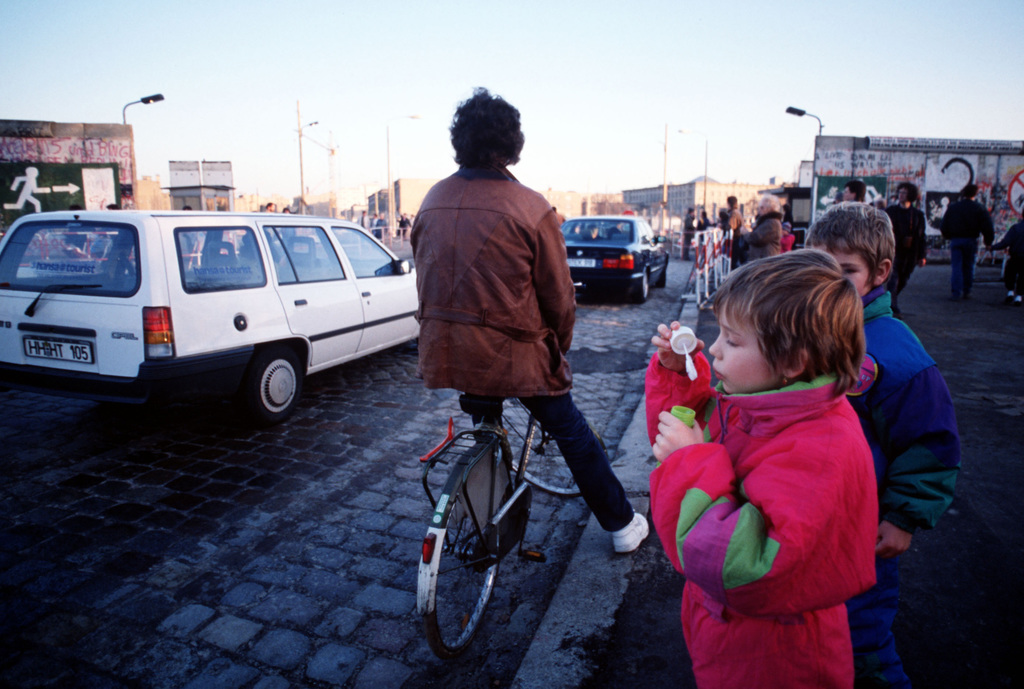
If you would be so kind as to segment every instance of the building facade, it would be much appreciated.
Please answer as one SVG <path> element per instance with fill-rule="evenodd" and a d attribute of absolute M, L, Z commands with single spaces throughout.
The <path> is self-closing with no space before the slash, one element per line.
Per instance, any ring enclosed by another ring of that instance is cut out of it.
<path fill-rule="evenodd" d="M 709 178 L 706 182 L 702 176 L 684 184 L 670 184 L 667 188 L 667 215 L 671 218 L 681 218 L 690 207 L 695 208 L 699 219 L 701 210 L 706 208 L 709 218 L 716 219 L 719 211 L 727 207 L 727 197 L 735 196 L 745 217 L 749 219 L 755 214 L 759 195 L 769 185 L 760 185 L 741 183 L 719 183 Z M 623 191 L 623 201 L 636 212 L 646 217 L 654 219 L 660 216 L 663 186 L 658 186 Z"/>

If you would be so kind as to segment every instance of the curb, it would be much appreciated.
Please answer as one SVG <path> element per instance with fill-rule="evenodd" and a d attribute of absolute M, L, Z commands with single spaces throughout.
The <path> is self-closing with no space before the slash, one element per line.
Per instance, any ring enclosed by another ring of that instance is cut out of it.
<path fill-rule="evenodd" d="M 629 555 L 615 555 L 609 536 L 591 515 L 573 555 L 512 683 L 513 689 L 575 689 L 596 670 L 588 658 L 587 639 L 605 637 L 613 626 L 628 586 L 634 559 Z M 641 397 L 632 419 L 617 448 L 617 459 L 611 463 L 636 511 L 647 515 L 649 508 L 649 473 L 655 466 L 646 429 L 645 397 Z M 685 299 L 678 320 L 695 328 L 699 312 L 695 300 Z M 647 538 L 657 538 L 653 531 Z"/>

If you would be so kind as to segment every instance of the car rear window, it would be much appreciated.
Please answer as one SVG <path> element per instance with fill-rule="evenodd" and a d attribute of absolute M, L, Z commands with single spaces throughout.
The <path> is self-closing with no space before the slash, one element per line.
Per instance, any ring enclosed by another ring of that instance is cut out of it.
<path fill-rule="evenodd" d="M 261 287 L 266 284 L 266 275 L 254 231 L 247 227 L 191 227 L 175 229 L 175 236 L 183 289 L 188 293 L 233 290 Z"/>
<path fill-rule="evenodd" d="M 567 221 L 561 228 L 567 244 L 578 244 L 592 242 L 598 242 L 608 244 L 626 245 L 634 241 L 634 227 L 632 222 L 627 221 L 582 219 Z"/>
<path fill-rule="evenodd" d="M 32 222 L 21 225 L 13 232 L 0 256 L 0 288 L 30 291 L 59 291 L 63 293 L 126 297 L 136 293 L 140 281 L 138 261 L 139 247 L 136 227 L 127 224 L 60 220 L 45 222 Z"/>

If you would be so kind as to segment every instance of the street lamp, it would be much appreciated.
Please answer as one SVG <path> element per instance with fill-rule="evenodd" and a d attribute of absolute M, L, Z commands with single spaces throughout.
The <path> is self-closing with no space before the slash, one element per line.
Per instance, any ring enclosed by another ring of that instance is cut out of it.
<path fill-rule="evenodd" d="M 390 121 L 386 126 L 387 158 L 388 203 L 388 242 L 390 243 L 395 234 L 396 227 L 395 218 L 396 208 L 394 200 L 394 194 L 393 183 L 391 175 L 390 148 Z M 421 119 L 419 115 L 408 115 L 397 119 L 412 119 L 416 120 Z"/>
<path fill-rule="evenodd" d="M 805 110 L 790 106 L 786 108 L 786 113 L 799 117 L 802 117 L 806 115 L 812 117 L 818 121 L 819 125 L 819 136 L 822 136 L 823 125 L 821 119 L 815 115 L 807 112 Z"/>
<path fill-rule="evenodd" d="M 161 94 L 154 94 L 149 96 L 143 97 L 139 100 L 128 103 L 123 107 L 122 114 L 123 124 L 127 124 L 126 119 L 126 111 L 129 106 L 140 103 L 145 104 L 150 104 L 156 102 L 163 101 L 165 97 Z"/>
<path fill-rule="evenodd" d="M 679 133 L 686 134 L 696 134 L 703 137 L 705 140 L 704 174 L 703 185 L 703 195 L 702 210 L 706 211 L 706 195 L 708 179 L 707 175 L 708 157 L 708 140 L 706 135 L 700 132 L 680 128 Z"/>
<path fill-rule="evenodd" d="M 304 179 L 304 171 L 302 147 L 303 129 L 318 124 L 318 121 L 314 121 L 305 125 L 301 125 L 301 119 L 299 101 L 297 101 L 297 115 L 299 142 L 300 184 L 300 205 L 299 214 L 306 214 L 306 209 Z"/>

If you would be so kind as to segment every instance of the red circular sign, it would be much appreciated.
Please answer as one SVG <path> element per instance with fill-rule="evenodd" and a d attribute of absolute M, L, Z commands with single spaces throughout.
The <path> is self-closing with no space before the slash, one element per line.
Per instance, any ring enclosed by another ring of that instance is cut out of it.
<path fill-rule="evenodd" d="M 1024 169 L 1013 178 L 1008 187 L 1008 201 L 1010 205 L 1019 215 L 1024 216 Z"/>

